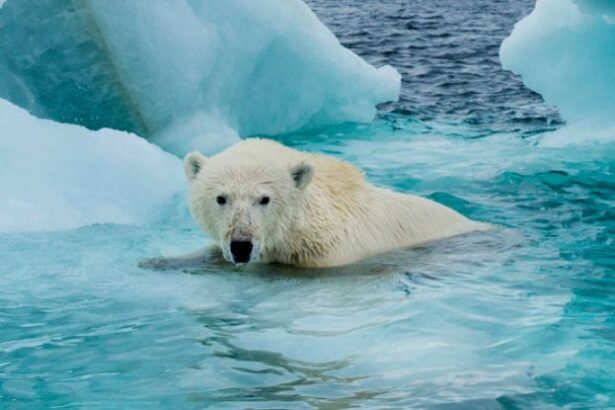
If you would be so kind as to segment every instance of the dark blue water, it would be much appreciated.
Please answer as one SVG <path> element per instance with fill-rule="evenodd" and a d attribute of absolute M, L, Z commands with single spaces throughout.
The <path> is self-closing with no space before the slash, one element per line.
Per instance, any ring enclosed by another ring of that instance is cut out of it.
<path fill-rule="evenodd" d="M 500 70 L 498 47 L 515 22 L 531 10 L 532 1 L 309 0 L 311 6 L 348 47 L 374 64 L 393 64 L 404 76 L 401 101 L 385 105 L 373 125 L 346 125 L 278 137 L 286 144 L 342 157 L 364 168 L 371 182 L 439 200 L 473 218 L 499 225 L 495 231 L 385 256 L 346 268 L 315 272 L 266 267 L 236 270 L 221 265 L 187 272 L 157 273 L 135 267 L 143 256 L 183 253 L 202 245 L 207 240 L 189 217 L 183 201 L 169 211 L 166 219 L 150 226 L 92 226 L 68 232 L 0 236 L 3 273 L 0 284 L 0 408 L 263 408 L 271 409 L 422 408 L 438 409 L 615 408 L 615 364 L 615 211 L 615 145 L 550 148 L 539 145 L 544 133 L 564 125 L 554 108 L 547 106 L 514 75 Z"/>
<path fill-rule="evenodd" d="M 528 135 L 553 128 L 562 123 L 554 107 L 546 106 L 539 95 L 526 88 L 519 77 L 501 68 L 498 53 L 501 42 L 512 31 L 513 24 L 532 11 L 534 0 L 429 0 L 388 0 L 367 2 L 359 0 L 307 0 L 308 4 L 336 35 L 344 45 L 375 65 L 391 64 L 403 75 L 401 98 L 398 102 L 381 107 L 385 111 L 403 114 L 425 122 L 461 124 L 476 137 L 499 131 L 508 131 Z"/>

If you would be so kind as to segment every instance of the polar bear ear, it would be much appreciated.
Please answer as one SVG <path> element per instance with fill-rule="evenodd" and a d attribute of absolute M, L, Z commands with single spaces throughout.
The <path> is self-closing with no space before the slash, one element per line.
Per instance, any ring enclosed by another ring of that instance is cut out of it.
<path fill-rule="evenodd" d="M 302 189 L 306 187 L 310 182 L 313 176 L 313 167 L 310 165 L 303 162 L 291 168 L 290 174 L 295 184 L 298 189 Z"/>
<path fill-rule="evenodd" d="M 184 170 L 186 177 L 189 181 L 193 181 L 197 176 L 207 161 L 207 157 L 196 151 L 192 151 L 185 156 L 184 161 Z"/>

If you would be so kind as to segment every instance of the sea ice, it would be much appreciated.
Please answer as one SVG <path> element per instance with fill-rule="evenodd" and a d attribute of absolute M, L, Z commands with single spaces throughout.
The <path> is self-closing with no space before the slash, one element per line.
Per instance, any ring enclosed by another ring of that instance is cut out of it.
<path fill-rule="evenodd" d="M 63 124 L 36 118 L 23 109 L 0 98 L 0 232 L 29 231 L 68 229 L 95 223 L 135 223 L 146 222 L 156 218 L 181 194 L 184 186 L 180 160 L 134 134 L 106 129 L 92 131 L 77 125 Z"/>
<path fill-rule="evenodd" d="M 544 139 L 546 145 L 558 145 L 596 141 L 615 141 L 615 50 L 615 2 L 608 0 L 538 0 L 532 13 L 516 25 L 511 35 L 502 43 L 500 54 L 503 67 L 520 74 L 528 87 L 540 93 L 546 102 L 556 105 L 569 125 Z"/>
<path fill-rule="evenodd" d="M 91 129 L 106 127 L 133 132 L 179 154 L 195 148 L 209 153 L 243 136 L 278 133 L 348 121 L 367 122 L 373 119 L 376 104 L 398 99 L 401 77 L 391 66 L 375 68 L 344 47 L 301 0 L 159 0 L 154 2 L 137 0 L 8 0 L 0 10 L 0 96 L 28 110 L 39 117 L 83 125 Z"/>

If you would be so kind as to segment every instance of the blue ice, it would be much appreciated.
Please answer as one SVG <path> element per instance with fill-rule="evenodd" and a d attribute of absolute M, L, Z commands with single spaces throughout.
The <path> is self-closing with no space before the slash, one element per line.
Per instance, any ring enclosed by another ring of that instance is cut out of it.
<path fill-rule="evenodd" d="M 541 94 L 547 103 L 556 105 L 568 126 L 545 138 L 543 145 L 562 145 L 595 141 L 615 141 L 615 53 L 615 2 L 607 0 L 538 0 L 532 13 L 516 25 L 512 33 L 502 44 L 500 54 L 503 66 L 521 75 L 526 85 Z"/>
<path fill-rule="evenodd" d="M 215 0 L 168 0 L 152 2 L 118 0 L 69 2 L 62 0 L 9 0 L 0 10 L 0 96 L 26 108 L 37 116 L 60 121 L 80 124 L 92 129 L 107 127 L 128 131 L 150 139 L 167 150 L 180 154 L 192 149 L 215 151 L 243 136 L 281 133 L 349 121 L 368 122 L 374 118 L 376 104 L 398 99 L 401 76 L 390 66 L 375 68 L 344 47 L 301 0 L 235 0 L 231 2 Z"/>

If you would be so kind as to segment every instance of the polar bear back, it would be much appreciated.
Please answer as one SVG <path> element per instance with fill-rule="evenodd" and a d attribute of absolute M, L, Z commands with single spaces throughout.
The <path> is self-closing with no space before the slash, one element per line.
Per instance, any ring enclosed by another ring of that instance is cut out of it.
<path fill-rule="evenodd" d="M 273 261 L 311 267 L 344 265 L 380 253 L 396 249 L 415 246 L 473 231 L 487 229 L 488 225 L 476 222 L 443 205 L 421 197 L 396 192 L 374 186 L 367 182 L 362 172 L 349 163 L 329 156 L 298 151 L 284 146 L 274 141 L 261 139 L 248 139 L 225 151 L 235 161 L 265 161 L 289 168 L 301 162 L 307 163 L 314 168 L 312 182 L 306 187 L 298 205 L 294 224 L 283 244 L 271 250 L 267 258 Z"/>

